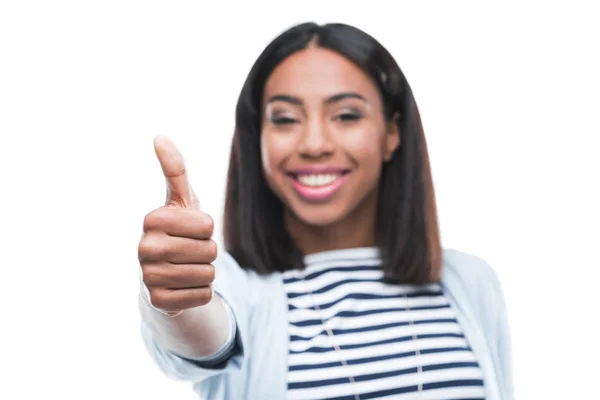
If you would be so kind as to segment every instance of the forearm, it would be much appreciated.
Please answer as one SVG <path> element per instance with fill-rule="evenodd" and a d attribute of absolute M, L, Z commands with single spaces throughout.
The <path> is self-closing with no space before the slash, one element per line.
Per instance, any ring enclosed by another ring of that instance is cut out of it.
<path fill-rule="evenodd" d="M 203 306 L 186 310 L 178 316 L 171 317 L 162 313 L 151 306 L 144 294 L 140 292 L 139 307 L 142 319 L 151 331 L 158 343 L 167 349 L 183 357 L 193 358 L 208 357 L 221 349 L 232 333 L 231 322 L 225 302 L 216 293 L 209 303 Z"/>

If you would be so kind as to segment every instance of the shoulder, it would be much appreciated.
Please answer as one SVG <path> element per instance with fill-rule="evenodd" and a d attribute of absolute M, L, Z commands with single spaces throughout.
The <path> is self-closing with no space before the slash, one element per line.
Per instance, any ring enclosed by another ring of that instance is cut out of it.
<path fill-rule="evenodd" d="M 463 312 L 468 310 L 467 317 L 472 319 L 479 326 L 484 337 L 489 346 L 491 356 L 495 363 L 496 373 L 500 381 L 503 398 L 513 399 L 511 338 L 508 317 L 504 295 L 500 281 L 494 269 L 482 258 L 456 250 L 444 250 L 443 259 L 442 283 L 446 288 Z"/>
<path fill-rule="evenodd" d="M 506 307 L 504 295 L 501 283 L 495 270 L 482 258 L 456 250 L 444 250 L 442 283 L 462 308 L 469 309 L 477 320 L 486 333 L 495 335 L 499 331 L 503 331 L 506 323 Z"/>
<path fill-rule="evenodd" d="M 453 249 L 444 249 L 443 254 L 443 279 L 460 281 L 461 284 L 473 290 L 480 289 L 484 289 L 488 293 L 491 288 L 500 289 L 500 282 L 497 273 L 487 261 L 477 256 Z"/>
<path fill-rule="evenodd" d="M 504 313 L 505 305 L 504 295 L 501 283 L 496 272 L 490 264 L 480 257 L 453 249 L 446 249 L 443 254 L 443 263 L 442 282 L 458 301 L 465 303 L 478 315 L 480 320 L 488 320 Z"/>

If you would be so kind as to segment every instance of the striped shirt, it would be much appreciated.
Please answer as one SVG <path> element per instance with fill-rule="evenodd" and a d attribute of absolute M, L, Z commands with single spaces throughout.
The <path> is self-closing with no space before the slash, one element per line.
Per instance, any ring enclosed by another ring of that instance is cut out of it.
<path fill-rule="evenodd" d="M 287 375 L 288 399 L 355 399 L 354 395 L 359 394 L 361 399 L 484 399 L 483 376 L 477 360 L 466 339 L 444 292 L 439 284 L 420 285 L 394 285 L 383 282 L 383 274 L 376 249 L 364 248 L 351 252 L 331 251 L 310 255 L 305 258 L 306 269 L 284 272 L 284 286 L 288 302 L 289 334 L 288 370 Z"/>

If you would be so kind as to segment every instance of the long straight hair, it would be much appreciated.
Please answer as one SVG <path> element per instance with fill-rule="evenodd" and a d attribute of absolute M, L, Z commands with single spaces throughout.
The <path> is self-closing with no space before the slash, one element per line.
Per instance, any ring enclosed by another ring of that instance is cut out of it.
<path fill-rule="evenodd" d="M 384 116 L 389 123 L 394 117 L 402 137 L 401 144 L 391 160 L 383 165 L 379 190 L 376 243 L 380 253 L 385 277 L 389 282 L 419 284 L 440 280 L 441 252 L 436 205 L 427 148 L 420 115 L 410 86 L 393 57 L 381 44 L 368 34 L 350 25 L 304 23 L 293 27 L 281 34 L 269 44 L 255 62 L 240 93 L 236 109 L 236 125 L 232 141 L 224 213 L 224 235 L 225 249 L 245 268 L 264 274 L 303 267 L 303 256 L 292 240 L 283 223 L 283 205 L 267 184 L 262 170 L 260 142 L 262 118 L 261 110 L 265 84 L 272 71 L 288 56 L 307 47 L 312 42 L 318 46 L 337 52 L 359 66 L 378 86 L 384 105 Z"/>

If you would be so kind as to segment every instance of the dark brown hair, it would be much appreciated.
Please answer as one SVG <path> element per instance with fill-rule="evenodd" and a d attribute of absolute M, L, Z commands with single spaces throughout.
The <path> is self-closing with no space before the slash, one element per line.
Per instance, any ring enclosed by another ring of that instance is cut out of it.
<path fill-rule="evenodd" d="M 249 74 L 241 91 L 236 110 L 236 126 L 232 142 L 224 214 L 224 234 L 225 248 L 243 267 L 263 274 L 303 267 L 303 256 L 293 242 L 283 223 L 283 204 L 266 184 L 261 165 L 260 137 L 261 131 L 261 107 L 265 83 L 275 67 L 291 54 L 305 48 L 312 41 L 318 46 L 337 52 L 361 67 L 379 87 L 383 101 L 385 118 L 389 121 L 396 115 L 402 141 L 392 160 L 383 165 L 378 206 L 377 241 L 386 278 L 389 282 L 424 283 L 439 280 L 441 265 L 441 251 L 436 206 L 427 148 L 419 112 L 410 87 L 395 60 L 383 46 L 368 34 L 350 25 L 303 23 L 285 31 L 270 43 L 256 61 Z"/>

